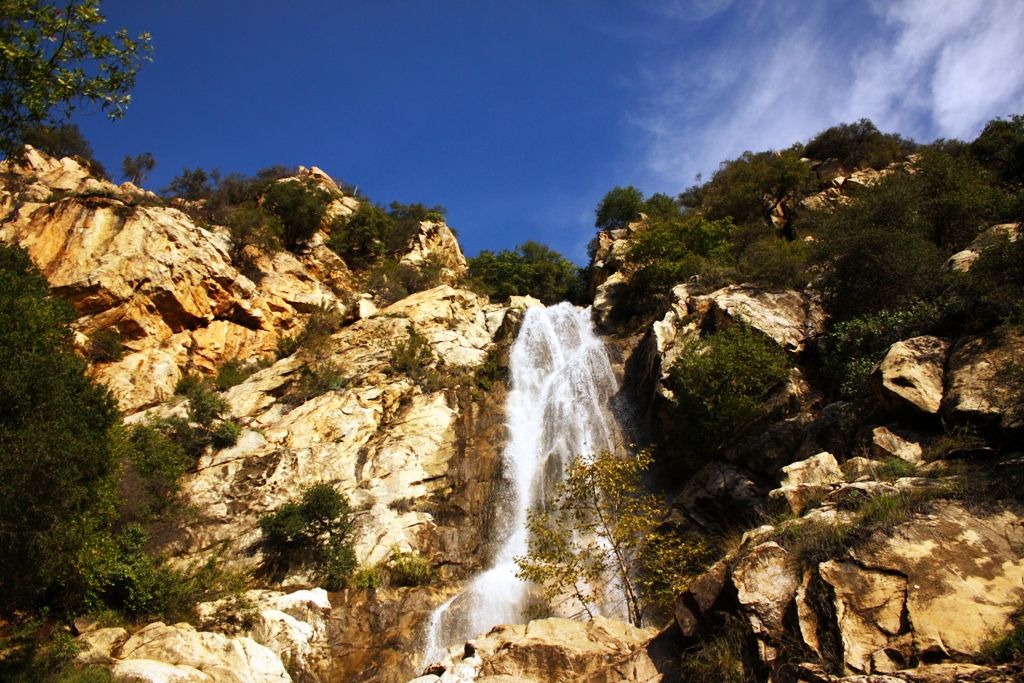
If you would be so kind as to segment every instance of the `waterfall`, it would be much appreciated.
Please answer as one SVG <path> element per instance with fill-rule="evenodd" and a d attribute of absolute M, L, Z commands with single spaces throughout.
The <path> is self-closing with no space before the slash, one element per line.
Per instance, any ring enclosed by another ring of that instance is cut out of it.
<path fill-rule="evenodd" d="M 430 618 L 423 664 L 440 660 L 447 648 L 504 623 L 522 623 L 530 586 L 516 577 L 515 557 L 525 555 L 529 547 L 526 526 L 529 509 L 542 506 L 546 497 L 560 481 L 573 458 L 616 448 L 617 429 L 607 406 L 618 386 L 603 346 L 593 331 L 588 310 L 562 303 L 552 307 L 528 309 L 510 354 L 510 390 L 506 404 L 506 421 L 510 439 L 503 453 L 504 475 L 509 481 L 501 508 L 510 517 L 498 531 L 504 536 L 491 567 L 471 580 L 463 591 L 437 608 Z"/>

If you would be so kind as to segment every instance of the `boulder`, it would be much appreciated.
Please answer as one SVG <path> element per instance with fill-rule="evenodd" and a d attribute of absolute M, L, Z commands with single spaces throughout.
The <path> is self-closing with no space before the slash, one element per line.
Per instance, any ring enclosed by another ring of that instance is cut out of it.
<path fill-rule="evenodd" d="M 692 581 L 684 592 L 677 599 L 674 606 L 674 615 L 676 623 L 685 639 L 699 636 L 702 622 L 718 601 L 726 585 L 733 557 L 729 556 L 720 560 L 696 579 Z"/>
<path fill-rule="evenodd" d="M 732 570 L 731 579 L 736 589 L 740 608 L 758 641 L 758 649 L 760 660 L 771 666 L 777 657 L 780 644 L 784 641 L 786 626 L 785 621 L 786 615 L 801 583 L 798 560 L 776 543 L 769 541 L 755 546 L 738 559 Z"/>
<path fill-rule="evenodd" d="M 957 345 L 949 359 L 946 381 L 946 394 L 942 403 L 942 412 L 954 421 L 973 421 L 996 426 L 1007 432 L 1016 432 L 1024 428 L 1024 334 L 1009 329 L 987 336 L 970 338 Z"/>
<path fill-rule="evenodd" d="M 411 249 L 399 260 L 403 264 L 419 268 L 433 262 L 441 267 L 440 277 L 442 282 L 450 285 L 458 282 L 468 270 L 468 264 L 453 232 L 444 222 L 423 221 L 413 239 Z"/>
<path fill-rule="evenodd" d="M 835 484 L 843 483 L 845 477 L 834 456 L 826 451 L 804 460 L 793 463 L 782 468 L 781 486 L 768 494 L 774 499 L 785 500 L 790 510 L 797 515 L 801 515 L 813 498 L 820 498 Z"/>
<path fill-rule="evenodd" d="M 592 315 L 595 323 L 599 325 L 607 325 L 610 321 L 610 316 L 620 291 L 626 286 L 627 282 L 626 276 L 620 272 L 614 272 L 605 279 L 601 284 L 596 286 L 592 304 Z"/>
<path fill-rule="evenodd" d="M 967 248 L 950 256 L 944 265 L 945 269 L 963 273 L 968 272 L 984 251 L 1003 240 L 1016 241 L 1020 236 L 1020 223 L 1009 223 L 992 226 L 977 236 Z"/>
<path fill-rule="evenodd" d="M 729 324 L 733 321 L 740 321 L 760 331 L 791 353 L 800 353 L 804 349 L 806 342 L 820 334 L 824 330 L 825 314 L 823 309 L 812 295 L 792 290 L 778 291 L 766 291 L 747 285 L 731 285 L 702 297 L 709 301 L 716 325 Z"/>
<path fill-rule="evenodd" d="M 321 588 L 284 593 L 279 591 L 253 590 L 245 592 L 243 604 L 233 603 L 223 600 L 198 605 L 197 612 L 212 631 L 222 626 L 220 622 L 226 617 L 240 623 L 241 629 L 237 635 L 245 636 L 268 648 L 291 666 L 293 671 L 313 671 L 323 666 L 323 662 L 331 658 L 330 645 L 327 641 L 327 627 L 332 609 L 327 592 Z M 248 615 L 235 612 L 249 609 Z"/>
<path fill-rule="evenodd" d="M 444 683 L 466 680 L 535 683 L 587 682 L 592 683 L 655 683 L 664 679 L 646 649 L 656 634 L 655 630 L 638 628 L 625 623 L 597 617 L 585 622 L 555 618 L 532 621 L 527 624 L 498 626 L 487 634 L 471 641 L 463 648 L 452 648 L 444 665 L 445 671 L 437 677 Z"/>
<path fill-rule="evenodd" d="M 707 533 L 715 533 L 746 524 L 763 509 L 763 497 L 766 488 L 757 482 L 751 473 L 739 467 L 713 460 L 690 478 L 682 490 L 671 502 L 671 520 L 684 528 L 695 528 Z"/>
<path fill-rule="evenodd" d="M 213 683 L 285 683 L 291 680 L 279 657 L 267 648 L 246 637 L 232 638 L 218 633 L 202 632 L 187 624 L 166 625 L 160 621 L 143 628 L 126 641 L 117 651 L 113 672 L 115 679 L 151 683 L 162 683 L 166 681 L 201 681 Z"/>
<path fill-rule="evenodd" d="M 873 457 L 883 460 L 896 457 L 911 463 L 917 464 L 922 461 L 923 450 L 919 442 L 907 440 L 887 427 L 874 427 L 871 432 L 869 449 Z"/>
<path fill-rule="evenodd" d="M 884 358 L 873 370 L 871 376 L 872 386 L 880 402 L 888 411 L 896 413 L 906 412 L 928 415 L 937 414 L 943 397 L 943 372 L 950 344 L 946 341 L 932 336 L 920 336 L 895 343 L 888 350 Z"/>
<path fill-rule="evenodd" d="M 843 662 L 858 672 L 890 671 L 908 666 L 914 661 L 973 656 L 992 633 L 1006 630 L 1024 594 L 1024 529 L 1016 512 L 1008 511 L 988 515 L 973 513 L 954 503 L 937 503 L 928 514 L 918 516 L 855 547 L 847 559 L 823 563 L 820 567 L 821 576 L 834 590 L 837 622 L 843 645 Z"/>

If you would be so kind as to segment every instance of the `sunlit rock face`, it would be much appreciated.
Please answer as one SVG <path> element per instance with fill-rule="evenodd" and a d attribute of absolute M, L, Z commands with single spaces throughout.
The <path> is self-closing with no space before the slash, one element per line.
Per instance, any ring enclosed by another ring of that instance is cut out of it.
<path fill-rule="evenodd" d="M 319 231 L 299 253 L 284 251 L 266 253 L 252 245 L 235 249 L 226 228 L 199 223 L 183 211 L 128 183 L 118 186 L 90 175 L 89 170 L 72 158 L 56 160 L 30 148 L 22 165 L 0 164 L 0 241 L 24 246 L 60 296 L 75 306 L 77 339 L 84 351 L 93 335 L 106 330 L 120 338 L 125 352 L 120 358 L 97 360 L 92 368 L 93 376 L 111 388 L 123 410 L 131 412 L 169 398 L 177 381 L 186 371 L 210 374 L 228 359 L 272 358 L 279 338 L 296 334 L 312 311 L 330 310 L 347 316 L 357 299 L 358 283 L 342 259 L 324 245 L 326 234 Z M 452 231 L 442 223 L 423 222 L 402 261 L 416 268 L 429 261 L 440 263 L 445 281 L 453 283 L 465 272 L 466 262 Z M 300 167 L 296 178 L 314 182 L 332 196 L 321 228 L 328 231 L 332 219 L 353 213 L 359 201 L 343 194 L 337 184 L 319 169 Z"/>

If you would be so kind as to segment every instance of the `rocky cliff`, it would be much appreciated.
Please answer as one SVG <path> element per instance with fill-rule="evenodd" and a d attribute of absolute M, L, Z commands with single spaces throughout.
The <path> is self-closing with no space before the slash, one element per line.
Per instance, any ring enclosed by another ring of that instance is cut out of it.
<path fill-rule="evenodd" d="M 657 630 L 598 619 L 588 623 L 550 619 L 499 627 L 450 651 L 426 672 L 416 662 L 428 615 L 491 557 L 497 494 L 509 484 L 501 465 L 505 388 L 500 376 L 529 297 L 496 303 L 458 286 L 467 265 L 452 231 L 443 222 L 422 221 L 398 262 L 414 270 L 438 265 L 442 283 L 386 305 L 359 272 L 327 247 L 329 221 L 294 252 L 235 247 L 226 228 L 197 221 L 183 204 L 94 178 L 73 159 L 56 160 L 30 149 L 23 165 L 0 167 L 0 241 L 23 245 L 54 287 L 77 311 L 76 342 L 96 380 L 110 387 L 132 425 L 189 416 L 190 398 L 174 394 L 184 376 L 213 376 L 230 360 L 255 371 L 220 394 L 240 434 L 233 446 L 204 449 L 181 484 L 186 513 L 162 534 L 163 549 L 181 567 L 209 563 L 251 578 L 234 599 L 200 605 L 195 623 L 118 626 L 78 623 L 79 662 L 103 665 L 122 681 L 652 681 L 690 680 L 875 681 L 1013 680 L 1020 666 L 983 664 L 979 657 L 994 637 L 1012 629 L 1024 599 L 1024 504 L 1019 500 L 1023 393 L 1012 371 L 1024 366 L 1024 336 L 1013 326 L 959 336 L 909 335 L 888 347 L 870 372 L 875 411 L 865 412 L 825 390 L 818 375 L 827 315 L 815 286 L 790 289 L 742 283 L 710 287 L 698 280 L 677 283 L 658 311 L 617 330 L 611 310 L 635 275 L 627 253 L 646 220 L 599 233 L 591 266 L 594 320 L 605 327 L 631 415 L 624 427 L 639 441 L 663 442 L 678 433 L 671 368 L 685 350 L 732 325 L 750 329 L 788 358 L 789 371 L 764 398 L 760 416 L 692 472 L 668 486 L 666 523 L 715 540 L 720 555 L 680 596 Z M 267 558 L 259 520 L 317 483 L 328 483 L 352 505 L 354 558 L 365 568 L 384 563 L 397 552 L 426 559 L 436 579 L 427 587 L 365 585 L 327 593 L 314 567 L 301 562 L 276 565 Z M 810 209 L 842 205 L 893 170 L 847 172 L 818 165 L 825 189 L 801 200 Z M 1019 224 L 996 225 L 943 267 L 965 273 L 1000 236 L 1017 239 Z M 329 217 L 352 214 L 360 203 L 314 167 L 297 172 L 330 194 Z M 772 225 L 786 231 L 794 205 L 779 201 L 772 209 Z M 331 320 L 308 345 L 281 344 Z M 96 353 L 102 339 L 116 338 L 122 353 Z M 700 657 L 728 650 L 736 655 L 700 667 Z M 411 364 L 400 355 L 419 348 Z"/>

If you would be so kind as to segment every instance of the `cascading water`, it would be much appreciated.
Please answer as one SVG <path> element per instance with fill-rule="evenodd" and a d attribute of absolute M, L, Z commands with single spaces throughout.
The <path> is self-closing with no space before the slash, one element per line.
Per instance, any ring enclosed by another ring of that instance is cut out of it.
<path fill-rule="evenodd" d="M 563 303 L 549 308 L 528 308 L 510 355 L 510 391 L 506 404 L 506 422 L 511 438 L 503 453 L 505 477 L 510 480 L 504 508 L 512 518 L 503 527 L 505 536 L 490 568 L 473 578 L 463 591 L 437 608 L 430 618 L 423 664 L 441 660 L 445 649 L 501 624 L 521 622 L 530 586 L 516 577 L 515 557 L 525 555 L 528 549 L 527 518 L 529 509 L 543 504 L 545 498 L 561 480 L 571 459 L 615 448 L 618 431 L 607 406 L 618 385 L 602 343 L 594 334 L 588 311 Z"/>

